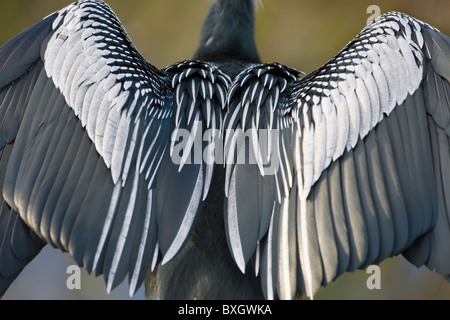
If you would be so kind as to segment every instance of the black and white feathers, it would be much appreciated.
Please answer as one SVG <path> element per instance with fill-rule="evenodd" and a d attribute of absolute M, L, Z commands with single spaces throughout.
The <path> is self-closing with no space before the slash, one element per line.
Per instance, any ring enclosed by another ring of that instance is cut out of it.
<path fill-rule="evenodd" d="M 329 62 L 303 79 L 296 71 L 278 64 L 262 64 L 257 61 L 225 61 L 223 55 L 209 61 L 184 61 L 158 71 L 139 54 L 111 9 L 103 1 L 83 0 L 62 9 L 13 38 L 0 49 L 0 163 L 2 199 L 0 215 L 0 292 L 4 292 L 20 271 L 46 243 L 70 253 L 76 262 L 91 272 L 104 275 L 109 291 L 128 277 L 132 295 L 143 282 L 148 270 L 170 263 L 185 246 L 206 202 L 217 166 L 225 167 L 223 212 L 224 230 L 234 265 L 244 273 L 252 260 L 265 297 L 291 299 L 300 291 L 312 297 L 320 286 L 326 285 L 344 272 L 356 270 L 402 252 L 415 265 L 426 265 L 449 279 L 450 273 L 450 62 L 450 38 L 427 24 L 400 13 L 386 13 L 366 28 Z M 233 9 L 222 0 L 218 4 Z"/>

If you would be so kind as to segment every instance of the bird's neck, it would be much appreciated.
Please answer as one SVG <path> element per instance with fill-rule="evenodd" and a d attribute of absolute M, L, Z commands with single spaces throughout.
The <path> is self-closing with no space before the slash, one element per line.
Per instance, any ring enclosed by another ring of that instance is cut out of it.
<path fill-rule="evenodd" d="M 259 63 L 260 59 L 258 54 L 254 37 L 254 0 L 216 0 L 212 5 L 203 26 L 200 38 L 199 47 L 192 58 L 200 60 L 216 62 L 239 61 L 253 63 Z"/>

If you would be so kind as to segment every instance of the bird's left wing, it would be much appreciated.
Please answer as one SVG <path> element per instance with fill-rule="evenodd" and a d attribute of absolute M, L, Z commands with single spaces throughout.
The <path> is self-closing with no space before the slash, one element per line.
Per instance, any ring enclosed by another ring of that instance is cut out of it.
<path fill-rule="evenodd" d="M 144 59 L 134 46 L 116 16 L 105 2 L 96 0 L 83 0 L 68 6 L 21 33 L 0 48 L 0 130 L 2 210 L 0 214 L 0 295 L 28 261 L 47 243 L 71 254 L 79 265 L 96 274 L 104 274 L 109 291 L 129 275 L 131 293 L 135 292 L 143 281 L 151 263 L 158 261 L 159 251 L 165 261 L 170 260 L 183 245 L 194 223 L 202 199 L 206 196 L 213 167 L 201 161 L 197 165 L 183 166 L 188 161 L 187 156 L 181 156 L 180 162 L 173 161 L 178 139 L 171 143 L 172 132 L 183 132 L 193 139 L 208 129 L 220 128 L 225 97 L 229 79 L 212 65 L 199 62 L 183 62 L 159 71 Z M 183 147 L 186 154 L 191 155 L 193 146 L 186 142 Z"/>
<path fill-rule="evenodd" d="M 450 274 L 450 198 L 450 38 L 424 23 L 400 13 L 390 13 L 382 16 L 366 28 L 327 64 L 301 80 L 290 70 L 278 65 L 256 65 L 245 70 L 232 85 L 229 98 L 230 110 L 225 120 L 227 161 L 227 204 L 226 221 L 229 244 L 234 259 L 242 271 L 253 256 L 256 271 L 260 272 L 264 291 L 267 297 L 292 298 L 299 291 L 312 297 L 321 285 L 325 286 L 345 271 L 353 271 L 402 252 L 415 265 L 426 265 L 448 278 Z"/>

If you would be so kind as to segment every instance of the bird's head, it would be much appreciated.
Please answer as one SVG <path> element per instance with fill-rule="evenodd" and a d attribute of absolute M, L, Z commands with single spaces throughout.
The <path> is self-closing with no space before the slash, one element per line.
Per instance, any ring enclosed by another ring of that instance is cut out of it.
<path fill-rule="evenodd" d="M 215 0 L 212 5 L 206 18 L 203 25 L 198 48 L 193 57 L 195 59 L 219 62 L 227 61 L 260 62 L 254 38 L 254 12 L 257 6 L 261 4 L 261 0 Z"/>

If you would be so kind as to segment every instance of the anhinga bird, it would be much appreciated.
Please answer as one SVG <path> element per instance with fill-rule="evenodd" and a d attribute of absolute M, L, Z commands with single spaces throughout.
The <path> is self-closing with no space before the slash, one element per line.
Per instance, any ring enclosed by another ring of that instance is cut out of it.
<path fill-rule="evenodd" d="M 400 253 L 416 266 L 425 265 L 450 280 L 450 38 L 427 24 L 401 13 L 387 13 L 370 24 L 330 61 L 306 77 L 282 64 L 262 64 L 253 38 L 255 0 L 215 0 L 204 23 L 199 46 L 192 59 L 158 70 L 142 57 L 107 4 L 99 0 L 82 0 L 62 9 L 14 37 L 0 48 L 0 185 L 2 197 L 0 213 L 0 294 L 4 293 L 23 268 L 48 244 L 69 253 L 77 264 L 98 275 L 103 274 L 109 291 L 128 277 L 131 295 L 145 282 L 149 294 L 156 293 L 160 298 L 291 299 L 302 293 L 312 297 L 320 286 L 325 286 L 343 273 L 375 264 Z"/>

